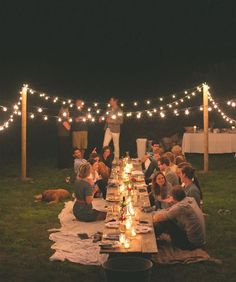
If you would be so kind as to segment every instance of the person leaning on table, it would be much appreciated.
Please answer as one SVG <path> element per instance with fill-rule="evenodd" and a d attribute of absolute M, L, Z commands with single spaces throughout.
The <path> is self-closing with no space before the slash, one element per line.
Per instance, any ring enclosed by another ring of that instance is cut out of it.
<path fill-rule="evenodd" d="M 97 190 L 97 188 L 93 189 L 94 182 L 93 184 L 89 178 L 89 177 L 91 173 L 91 166 L 89 163 L 85 163 L 80 166 L 78 175 L 78 179 L 76 180 L 74 184 L 76 201 L 73 207 L 73 213 L 76 218 L 80 221 L 89 222 L 99 220 L 104 220 L 106 217 L 106 213 L 95 210 L 92 206 L 93 197 Z"/>
<path fill-rule="evenodd" d="M 201 210 L 198 206 L 194 198 L 190 197 L 186 197 L 185 192 L 181 186 L 177 186 L 172 189 L 172 198 L 173 206 L 167 209 L 157 212 L 153 216 L 153 220 L 155 228 L 155 232 L 158 237 L 163 233 L 166 233 L 170 235 L 173 245 L 179 248 L 192 250 L 201 247 L 205 244 L 205 223 L 203 214 Z"/>

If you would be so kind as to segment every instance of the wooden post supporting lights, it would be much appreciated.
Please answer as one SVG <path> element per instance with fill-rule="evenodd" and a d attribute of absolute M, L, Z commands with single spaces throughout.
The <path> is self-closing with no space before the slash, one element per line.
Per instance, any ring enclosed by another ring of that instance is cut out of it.
<path fill-rule="evenodd" d="M 22 106 L 21 117 L 22 117 L 21 130 L 21 180 L 27 180 L 26 169 L 26 165 L 27 159 L 26 155 L 27 153 L 26 148 L 27 142 L 26 138 L 27 128 L 27 90 L 28 86 L 27 85 L 23 85 L 21 92 L 21 96 L 22 98 L 21 102 Z"/>
<path fill-rule="evenodd" d="M 208 122 L 209 122 L 208 117 L 208 91 L 209 87 L 204 82 L 203 87 L 203 112 L 204 130 L 204 172 L 208 172 L 209 164 L 209 143 Z"/>

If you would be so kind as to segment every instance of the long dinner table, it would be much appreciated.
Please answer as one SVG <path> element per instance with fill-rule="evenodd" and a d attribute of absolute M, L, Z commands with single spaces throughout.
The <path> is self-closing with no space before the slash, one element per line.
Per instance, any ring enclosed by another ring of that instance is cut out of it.
<path fill-rule="evenodd" d="M 152 254 L 158 252 L 157 244 L 152 219 L 152 213 L 147 188 L 144 181 L 144 176 L 139 162 L 136 159 L 122 168 L 118 166 L 113 168 L 107 191 L 106 202 L 107 200 L 107 215 L 105 220 L 102 238 L 100 245 L 100 253 L 133 253 Z"/>

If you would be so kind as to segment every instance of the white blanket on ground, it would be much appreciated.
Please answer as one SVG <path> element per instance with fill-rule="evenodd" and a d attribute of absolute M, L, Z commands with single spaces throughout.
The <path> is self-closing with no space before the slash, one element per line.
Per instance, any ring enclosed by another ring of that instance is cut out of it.
<path fill-rule="evenodd" d="M 84 240 L 80 239 L 77 234 L 80 233 L 87 233 L 89 237 L 99 231 L 102 232 L 104 227 L 104 222 L 102 221 L 91 222 L 89 223 L 77 221 L 74 216 L 72 210 L 74 202 L 70 201 L 65 203 L 65 206 L 61 212 L 58 217 L 61 224 L 61 228 L 57 229 L 52 229 L 48 232 L 54 232 L 50 234 L 49 239 L 55 242 L 51 247 L 55 252 L 50 258 L 51 261 L 61 261 L 68 260 L 72 262 L 77 263 L 88 265 L 100 265 L 108 259 L 108 255 L 104 254 L 100 254 L 99 242 L 93 243 L 93 239 L 91 238 Z M 99 210 L 103 210 L 106 203 L 103 199 L 95 199 L 94 204 L 94 208 Z"/>

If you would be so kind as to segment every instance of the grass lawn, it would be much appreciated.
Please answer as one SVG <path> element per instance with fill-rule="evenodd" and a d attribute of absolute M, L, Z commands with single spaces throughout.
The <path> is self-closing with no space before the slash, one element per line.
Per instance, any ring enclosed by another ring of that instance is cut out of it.
<path fill-rule="evenodd" d="M 46 229 L 59 227 L 58 215 L 64 204 L 51 206 L 41 203 L 34 203 L 33 195 L 38 193 L 47 188 L 72 188 L 65 183 L 64 179 L 70 173 L 66 171 L 60 171 L 55 168 L 54 161 L 35 162 L 30 165 L 30 175 L 34 180 L 24 183 L 19 180 L 19 164 L 7 164 L 1 167 L 0 188 L 0 281 L 82 281 L 103 281 L 103 275 L 101 267 L 80 265 L 68 262 L 50 262 L 49 258 L 52 253 L 50 247 L 53 243 L 48 239 L 49 235 Z M 210 172 L 206 174 L 198 173 L 204 196 L 204 211 L 208 214 L 206 218 L 207 234 L 207 242 L 206 249 L 211 256 L 222 260 L 223 264 L 199 263 L 192 265 L 154 266 L 152 274 L 152 281 L 236 281 L 236 163 L 232 155 L 210 156 Z M 202 160 L 200 156 L 192 155 L 188 159 L 199 169 L 202 165 Z M 232 213 L 228 215 L 220 215 L 216 212 L 220 209 L 229 209 Z"/>

